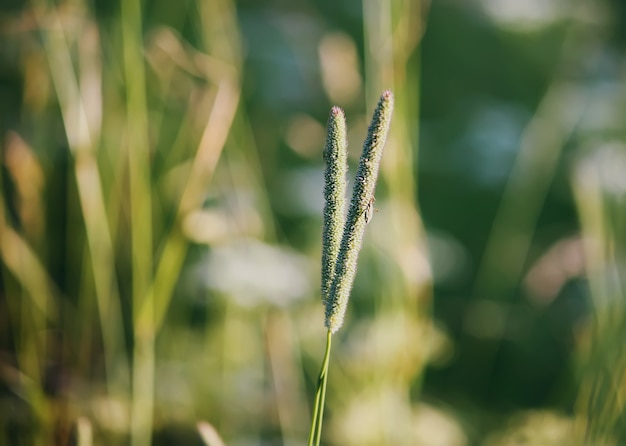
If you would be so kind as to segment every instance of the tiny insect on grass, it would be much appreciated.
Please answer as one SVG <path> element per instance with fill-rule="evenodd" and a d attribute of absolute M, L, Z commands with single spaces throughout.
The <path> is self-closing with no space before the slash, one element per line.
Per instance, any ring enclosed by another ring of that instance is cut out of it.
<path fill-rule="evenodd" d="M 367 206 L 364 212 L 365 219 L 365 223 L 368 224 L 371 220 L 375 211 L 375 209 L 373 206 L 374 202 L 376 201 L 374 197 L 372 197 Z"/>

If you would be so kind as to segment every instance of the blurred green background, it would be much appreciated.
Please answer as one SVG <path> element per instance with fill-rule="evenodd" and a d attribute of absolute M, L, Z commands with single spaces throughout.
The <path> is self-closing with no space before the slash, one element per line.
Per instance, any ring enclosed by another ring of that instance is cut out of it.
<path fill-rule="evenodd" d="M 376 100 L 385 88 L 395 92 L 396 106 L 377 190 L 376 213 L 368 228 L 345 326 L 337 335 L 331 363 L 323 443 L 331 445 L 617 445 L 626 443 L 626 309 L 624 303 L 626 243 L 626 8 L 620 0 L 264 1 L 204 0 L 36 1 L 4 0 L 0 3 L 0 148 L 0 445 L 221 445 L 305 445 L 325 336 L 319 285 L 324 127 L 332 104 L 345 108 L 348 124 L 352 175 Z"/>

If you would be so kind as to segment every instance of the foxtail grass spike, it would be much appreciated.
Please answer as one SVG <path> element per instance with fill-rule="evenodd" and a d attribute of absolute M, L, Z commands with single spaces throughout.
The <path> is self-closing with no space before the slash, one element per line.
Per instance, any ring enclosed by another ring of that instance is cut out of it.
<path fill-rule="evenodd" d="M 332 282 L 326 303 L 326 327 L 334 334 L 342 325 L 349 297 L 356 273 L 358 254 L 361 247 L 364 231 L 368 221 L 367 212 L 373 201 L 380 162 L 389 129 L 393 108 L 393 94 L 387 90 L 382 95 L 379 101 L 368 130 L 368 135 L 365 141 L 357 172 L 352 199 L 343 233 Z"/>
<path fill-rule="evenodd" d="M 347 154 L 346 129 L 344 111 L 338 107 L 332 107 L 328 121 L 327 130 L 327 137 L 323 155 L 325 163 L 325 178 L 324 197 L 325 203 L 323 215 L 323 230 L 321 284 L 322 301 L 326 304 L 332 281 L 335 271 L 335 267 L 340 247 L 345 218 L 346 194 Z"/>

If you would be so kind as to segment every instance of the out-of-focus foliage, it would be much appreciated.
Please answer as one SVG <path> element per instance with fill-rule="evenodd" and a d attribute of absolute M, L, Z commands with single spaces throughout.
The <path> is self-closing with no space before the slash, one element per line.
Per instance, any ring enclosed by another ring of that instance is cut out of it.
<path fill-rule="evenodd" d="M 625 78 L 626 10 L 620 0 L 331 1 L 266 2 L 219 0 L 31 1 L 0 2 L 0 444 L 52 444 L 304 444 L 325 333 L 319 281 L 322 206 L 324 125 L 332 104 L 346 109 L 351 168 L 355 165 L 375 101 L 385 88 L 394 91 L 396 104 L 389 142 L 384 155 L 373 220 L 368 228 L 344 329 L 337 335 L 329 376 L 324 444 L 345 445 L 622 444 L 626 438 L 624 397 L 624 235 Z"/>

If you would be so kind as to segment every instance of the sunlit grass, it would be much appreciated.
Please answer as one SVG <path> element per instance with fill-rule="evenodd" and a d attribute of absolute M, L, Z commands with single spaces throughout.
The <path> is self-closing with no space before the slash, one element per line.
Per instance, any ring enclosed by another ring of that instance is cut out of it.
<path fill-rule="evenodd" d="M 155 2 L 126 1 L 94 10 L 89 3 L 39 1 L 0 17 L 1 32 L 23 90 L 18 105 L 0 125 L 9 127 L 2 142 L 3 167 L 0 173 L 0 346 L 0 444 L 179 444 L 181 438 L 212 445 L 276 443 L 295 446 L 306 442 L 312 407 L 326 332 L 319 296 L 323 115 L 332 102 L 344 108 L 348 117 L 348 164 L 355 166 L 371 112 L 384 88 L 395 92 L 394 118 L 381 166 L 374 215 L 367 229 L 346 326 L 333 337 L 332 373 L 323 373 L 327 394 L 322 443 L 347 445 L 414 444 L 508 444 L 523 434 L 536 443 L 559 444 L 582 438 L 589 444 L 620 444 L 624 439 L 624 355 L 621 348 L 623 300 L 623 127 L 602 133 L 599 123 L 620 119 L 621 112 L 588 112 L 588 100 L 596 94 L 569 64 L 598 54 L 581 52 L 598 22 L 574 21 L 562 53 L 564 69 L 556 70 L 528 124 L 473 286 L 475 295 L 501 294 L 521 281 L 536 253 L 532 241 L 543 202 L 570 147 L 585 137 L 585 124 L 598 134 L 587 153 L 573 155 L 572 187 L 580 222 L 593 312 L 589 323 L 576 329 L 578 399 L 575 408 L 568 406 L 509 414 L 485 414 L 472 405 L 454 407 L 430 394 L 425 402 L 420 395 L 427 363 L 452 359 L 461 350 L 432 319 L 432 273 L 426 246 L 426 233 L 417 202 L 421 100 L 421 42 L 428 22 L 426 3 L 366 0 L 349 17 L 362 29 L 343 30 L 320 9 L 308 18 L 267 12 L 278 31 L 273 37 L 290 52 L 297 70 L 285 72 L 285 54 L 257 54 L 243 36 L 250 19 L 230 0 Z M 319 96 L 309 110 L 302 108 L 293 85 L 305 86 Z M 270 74 L 250 72 L 250 60 L 269 59 Z M 503 337 L 506 325 L 487 320 L 485 329 Z M 271 91 L 264 83 L 270 78 L 282 87 Z M 480 364 L 491 371 L 494 356 Z M 544 265 L 549 272 L 557 260 L 552 257 Z M 285 82 L 301 75 L 301 84 Z"/>

